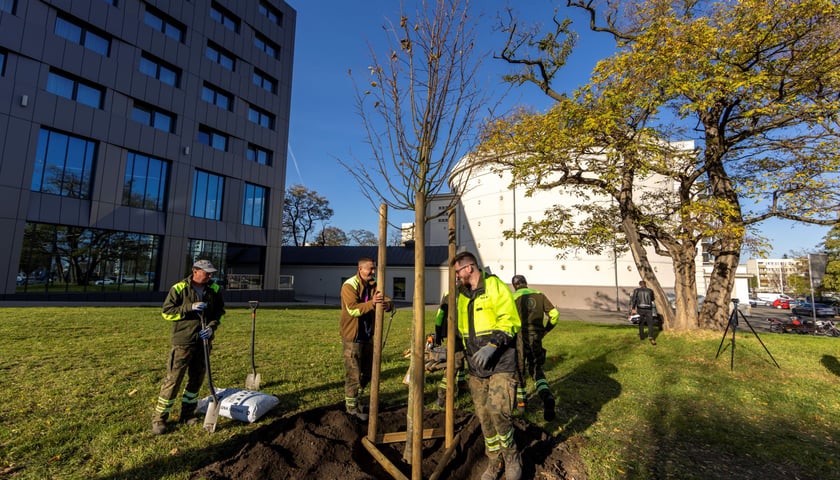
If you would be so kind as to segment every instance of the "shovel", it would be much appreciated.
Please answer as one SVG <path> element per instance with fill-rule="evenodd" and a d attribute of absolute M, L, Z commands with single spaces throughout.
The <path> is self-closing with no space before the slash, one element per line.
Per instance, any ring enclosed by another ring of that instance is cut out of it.
<path fill-rule="evenodd" d="M 220 403 L 217 397 L 213 383 L 210 364 L 210 343 L 209 339 L 203 339 L 203 348 L 209 388 L 210 389 L 212 401 L 208 404 L 204 420 L 203 428 L 209 433 L 213 433 L 215 430 L 220 411 Z M 201 321 L 201 327 L 203 330 L 206 326 L 203 312 L 199 313 Z"/>
<path fill-rule="evenodd" d="M 252 322 L 251 343 L 251 351 L 250 355 L 252 372 L 247 375 L 245 383 L 247 390 L 258 391 L 259 389 L 261 379 L 260 374 L 256 372 L 255 359 L 254 361 L 255 339 L 255 326 L 256 310 L 260 302 L 251 300 L 253 301 L 249 301 L 249 305 L 251 309 Z"/>

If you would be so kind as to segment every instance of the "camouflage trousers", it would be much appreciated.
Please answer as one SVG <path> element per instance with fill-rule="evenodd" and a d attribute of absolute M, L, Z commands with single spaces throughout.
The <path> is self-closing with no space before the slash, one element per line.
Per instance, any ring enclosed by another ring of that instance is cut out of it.
<path fill-rule="evenodd" d="M 360 393 L 369 383 L 372 370 L 373 347 L 371 343 L 360 343 L 343 339 L 343 354 L 345 370 L 345 401 L 354 405 Z"/>
<path fill-rule="evenodd" d="M 469 376 L 468 383 L 474 404 L 476 415 L 479 419 L 485 442 L 486 455 L 493 460 L 499 456 L 501 449 L 515 448 L 514 437 L 513 439 L 514 430 L 511 419 L 514 402 L 515 388 L 517 383 L 516 374 L 512 373 L 496 373 L 487 378 L 481 378 L 474 376 Z"/>
<path fill-rule="evenodd" d="M 181 399 L 182 404 L 181 417 L 192 414 L 197 406 L 198 393 L 203 383 L 206 368 L 203 353 L 203 344 L 197 343 L 192 345 L 178 345 L 171 348 L 167 361 L 167 372 L 162 383 L 153 418 L 154 421 L 166 421 L 185 375 L 189 377 Z"/>

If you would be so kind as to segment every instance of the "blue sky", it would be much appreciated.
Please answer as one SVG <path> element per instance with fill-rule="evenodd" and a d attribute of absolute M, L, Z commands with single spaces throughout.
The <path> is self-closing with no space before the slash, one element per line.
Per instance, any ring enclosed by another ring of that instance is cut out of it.
<path fill-rule="evenodd" d="M 354 179 L 338 162 L 338 158 L 350 163 L 353 157 L 363 159 L 370 153 L 355 105 L 353 84 L 347 72 L 364 73 L 370 64 L 369 44 L 380 45 L 384 43 L 383 27 L 387 18 L 397 20 L 400 0 L 368 0 L 361 2 L 342 0 L 286 0 L 297 12 L 288 160 L 286 186 L 301 184 L 327 198 L 335 214 L 328 223 L 347 232 L 354 229 L 366 229 L 376 234 L 378 230 L 378 211 L 363 195 Z M 494 31 L 497 15 L 509 3 L 513 3 L 521 15 L 533 22 L 549 23 L 555 5 L 565 5 L 565 2 L 538 0 L 524 2 L 507 2 L 495 0 L 478 0 L 472 2 L 480 19 L 479 50 L 490 52 L 501 49 L 504 38 Z M 570 16 L 580 36 L 578 44 L 562 74 L 569 90 L 586 81 L 595 62 L 611 52 L 612 40 L 586 31 L 586 19 L 576 12 L 563 8 L 560 16 Z M 764 235 L 775 239 L 771 257 L 776 258 L 790 252 L 813 251 L 828 231 L 826 227 L 796 225 L 788 221 L 774 220 L 765 223 L 762 229 Z M 533 86 L 522 86 L 511 91 L 506 97 L 505 106 L 524 105 L 542 110 L 551 104 L 549 100 Z M 509 69 L 501 60 L 486 59 L 486 88 L 502 91 L 501 75 Z M 413 212 L 388 211 L 392 223 L 413 222 Z"/>

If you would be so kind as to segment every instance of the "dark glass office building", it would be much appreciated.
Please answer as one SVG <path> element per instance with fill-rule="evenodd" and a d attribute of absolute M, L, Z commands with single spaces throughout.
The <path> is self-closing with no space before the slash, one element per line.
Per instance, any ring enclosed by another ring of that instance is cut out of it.
<path fill-rule="evenodd" d="M 284 289 L 280 269 L 282 209 L 285 179 L 296 12 L 281 0 L 0 0 L 0 229 L 6 233 L 0 237 L 0 281 L 2 298 L 77 297 L 155 298 L 188 273 L 195 258 L 210 258 L 219 270 L 218 279 L 232 291 L 244 288 L 272 293 Z"/>

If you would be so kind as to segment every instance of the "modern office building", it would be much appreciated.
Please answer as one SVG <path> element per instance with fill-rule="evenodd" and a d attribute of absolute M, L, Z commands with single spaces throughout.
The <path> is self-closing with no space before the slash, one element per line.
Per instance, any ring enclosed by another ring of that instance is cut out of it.
<path fill-rule="evenodd" d="M 194 258 L 209 258 L 217 265 L 220 279 L 234 291 L 237 287 L 277 293 L 283 290 L 280 263 L 282 208 L 285 181 L 296 12 L 281 0 L 109 0 L 0 0 L 0 229 L 6 232 L 0 240 L 0 282 L 3 298 L 80 295 L 155 298 L 188 272 Z"/>

